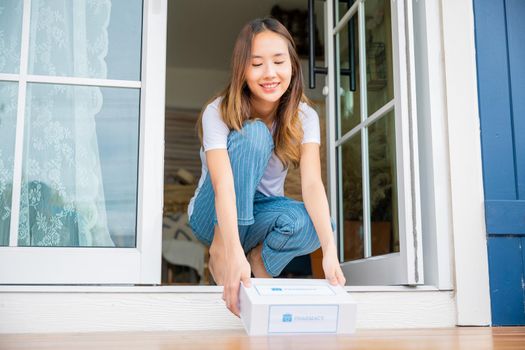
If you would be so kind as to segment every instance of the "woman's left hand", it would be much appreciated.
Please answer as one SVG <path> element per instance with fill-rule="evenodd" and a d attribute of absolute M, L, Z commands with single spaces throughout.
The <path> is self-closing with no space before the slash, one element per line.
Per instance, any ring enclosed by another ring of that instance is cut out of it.
<path fill-rule="evenodd" d="M 339 284 L 344 287 L 346 280 L 341 269 L 335 246 L 329 248 L 325 251 L 323 251 L 323 257 L 322 264 L 326 279 L 331 283 L 329 284 L 335 285 Z"/>

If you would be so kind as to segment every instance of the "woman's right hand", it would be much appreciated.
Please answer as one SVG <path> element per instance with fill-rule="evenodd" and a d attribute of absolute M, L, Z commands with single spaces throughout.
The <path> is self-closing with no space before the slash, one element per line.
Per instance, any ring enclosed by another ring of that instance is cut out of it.
<path fill-rule="evenodd" d="M 222 298 L 225 302 L 228 309 L 238 317 L 240 317 L 239 296 L 240 283 L 242 282 L 245 287 L 251 287 L 251 267 L 242 249 L 239 249 L 225 259 L 225 264 L 223 272 L 223 281 L 224 289 Z"/>

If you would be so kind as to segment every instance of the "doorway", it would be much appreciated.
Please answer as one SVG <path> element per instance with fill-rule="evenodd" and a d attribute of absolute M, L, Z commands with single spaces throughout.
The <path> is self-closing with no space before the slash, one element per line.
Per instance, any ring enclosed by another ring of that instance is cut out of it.
<path fill-rule="evenodd" d="M 230 59 L 236 37 L 243 25 L 255 18 L 274 16 L 282 21 L 294 37 L 300 55 L 304 78 L 307 83 L 308 67 L 306 22 L 307 2 L 302 0 L 291 0 L 281 1 L 271 0 L 257 1 L 253 0 L 245 1 L 237 0 L 196 2 L 188 0 L 168 0 L 166 79 L 165 146 L 162 269 L 162 284 L 197 284 L 204 285 L 215 284 L 207 268 L 208 249 L 196 239 L 189 226 L 186 211 L 201 175 L 200 145 L 195 126 L 201 110 L 212 96 L 221 91 L 228 81 L 230 72 Z M 295 258 L 285 269 L 279 277 L 324 278 L 321 264 L 322 254 L 319 250 L 309 255 Z M 325 78 L 318 75 L 315 89 L 309 89 L 305 82 L 305 92 L 314 104 L 320 118 L 321 134 L 321 156 L 323 181 L 326 186 L 325 98 L 322 93 Z M 302 201 L 299 169 L 290 169 L 285 184 L 285 195 Z M 322 62 L 323 35 L 321 26 L 317 25 L 318 56 Z M 319 14 L 323 12 L 320 4 Z"/>

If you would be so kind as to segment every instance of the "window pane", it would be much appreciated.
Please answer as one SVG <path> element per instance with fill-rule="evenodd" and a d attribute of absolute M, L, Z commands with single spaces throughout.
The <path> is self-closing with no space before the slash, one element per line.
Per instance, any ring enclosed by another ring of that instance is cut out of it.
<path fill-rule="evenodd" d="M 21 32 L 22 26 L 23 1 L 19 0 L 2 0 L 0 4 L 0 73 L 10 73 L 15 74 L 19 73 L 20 57 Z"/>
<path fill-rule="evenodd" d="M 338 5 L 334 7 L 334 8 L 336 12 L 336 17 L 337 21 L 341 20 L 353 4 L 354 4 L 355 0 L 345 0 L 347 1 L 341 0 L 334 2 Z"/>
<path fill-rule="evenodd" d="M 361 151 L 361 132 L 359 132 L 342 145 L 341 157 L 342 177 L 342 191 L 343 219 L 344 261 L 359 259 L 364 257 L 364 241 L 363 236 L 364 230 L 363 225 L 362 174 Z"/>
<path fill-rule="evenodd" d="M 369 126 L 369 157 L 370 179 L 371 235 L 372 236 L 371 243 L 373 256 L 395 252 L 399 252 L 399 238 L 398 221 L 396 169 L 395 124 L 394 111 L 392 111 Z"/>
<path fill-rule="evenodd" d="M 367 95 L 368 117 L 388 102 L 394 98 L 394 87 L 392 73 L 393 64 L 392 59 L 392 40 L 391 23 L 390 0 L 368 0 L 365 2 L 366 24 L 366 39 L 367 75 Z"/>
<path fill-rule="evenodd" d="M 357 13 L 349 22 L 347 26 L 340 31 L 338 35 L 339 45 L 339 53 L 338 57 L 340 66 L 339 79 L 339 93 L 340 113 L 338 129 L 338 138 L 342 136 L 361 122 L 360 113 L 359 62 L 358 20 L 357 19 Z M 355 76 L 348 75 L 350 71 L 355 71 Z"/>
<path fill-rule="evenodd" d="M 19 234 L 19 245 L 30 246 L 135 247 L 139 124 L 139 105 L 140 93 L 139 89 L 106 88 L 42 84 L 28 84 L 27 97 Z"/>
<path fill-rule="evenodd" d="M 142 0 L 123 0 L 101 1 L 79 0 L 74 1 L 66 0 L 41 0 L 32 2 L 31 15 L 31 27 L 29 61 L 29 74 L 134 80 L 140 80 L 141 39 L 142 23 Z"/>
<path fill-rule="evenodd" d="M 9 245 L 9 240 L 12 187 L 14 158 L 17 108 L 18 88 L 18 84 L 13 82 L 0 82 L 0 245 L 5 246 Z"/>

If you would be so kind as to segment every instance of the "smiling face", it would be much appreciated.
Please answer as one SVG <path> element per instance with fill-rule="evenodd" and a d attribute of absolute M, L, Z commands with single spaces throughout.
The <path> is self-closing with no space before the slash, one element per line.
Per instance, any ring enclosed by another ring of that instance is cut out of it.
<path fill-rule="evenodd" d="M 287 41 L 278 34 L 271 31 L 264 31 L 255 35 L 252 42 L 251 57 L 246 68 L 245 75 L 246 82 L 252 94 L 252 99 L 258 104 L 263 104 L 267 106 L 275 106 L 281 97 L 288 89 L 292 76 L 292 66 Z"/>

